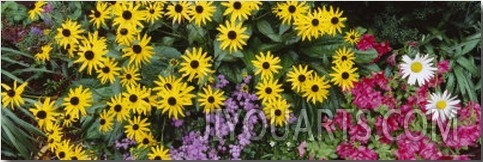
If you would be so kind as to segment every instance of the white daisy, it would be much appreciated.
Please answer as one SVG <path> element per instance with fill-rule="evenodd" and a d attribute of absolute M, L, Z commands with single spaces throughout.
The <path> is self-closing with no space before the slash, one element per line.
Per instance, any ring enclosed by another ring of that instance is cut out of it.
<path fill-rule="evenodd" d="M 434 93 L 430 95 L 430 100 L 429 100 L 427 105 L 426 106 L 426 110 L 427 110 L 426 114 L 433 114 L 432 119 L 434 121 L 440 118 L 443 122 L 447 120 L 451 119 L 455 117 L 457 113 L 457 109 L 456 105 L 459 104 L 460 100 L 456 99 L 456 96 L 455 96 L 451 98 L 451 94 L 449 94 L 446 90 L 443 94 L 439 93 Z"/>
<path fill-rule="evenodd" d="M 434 67 L 432 62 L 433 58 L 432 57 L 428 58 L 428 55 L 423 55 L 421 58 L 418 53 L 413 61 L 408 55 L 403 56 L 402 60 L 405 62 L 401 64 L 401 65 L 403 76 L 401 77 L 405 78 L 409 77 L 408 82 L 408 84 L 413 85 L 417 82 L 419 86 L 423 86 L 425 82 L 431 79 L 434 75 L 437 68 Z"/>

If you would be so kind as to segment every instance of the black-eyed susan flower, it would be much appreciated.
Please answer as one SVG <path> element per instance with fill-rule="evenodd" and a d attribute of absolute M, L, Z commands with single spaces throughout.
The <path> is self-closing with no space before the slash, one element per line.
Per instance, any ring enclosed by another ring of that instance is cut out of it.
<path fill-rule="evenodd" d="M 114 113 L 113 115 L 112 111 L 103 110 L 99 115 L 99 120 L 98 118 L 99 126 L 99 131 L 104 134 L 110 131 L 112 131 L 113 127 L 112 127 L 114 123 L 113 124 L 114 117 Z"/>
<path fill-rule="evenodd" d="M 137 144 L 137 148 L 146 148 L 150 147 L 155 146 L 157 142 L 154 138 L 151 132 L 147 132 L 149 133 L 146 133 L 142 136 L 140 136 L 135 140 Z"/>
<path fill-rule="evenodd" d="M 288 1 L 281 3 L 277 3 L 277 7 L 276 5 L 272 10 L 272 11 L 275 15 L 281 19 L 283 24 L 292 24 L 294 20 L 298 19 L 303 16 L 306 15 L 310 8 L 306 3 L 307 2 L 293 1 Z"/>
<path fill-rule="evenodd" d="M 185 115 L 183 111 L 184 111 L 184 106 L 188 106 L 193 104 L 191 99 L 195 96 L 189 93 L 195 88 L 191 86 L 187 86 L 186 82 L 185 84 L 182 83 L 178 85 L 173 85 L 169 90 L 165 88 L 165 89 L 161 90 L 158 94 L 161 98 L 160 103 L 160 107 L 157 109 L 161 109 L 164 115 L 167 111 L 168 113 L 168 117 L 170 118 L 174 117 L 175 119 L 179 119 L 179 116 L 184 117 Z"/>
<path fill-rule="evenodd" d="M 102 66 L 106 58 L 104 56 L 108 51 L 100 46 L 98 45 L 91 45 L 91 43 L 86 41 L 84 41 L 79 47 L 79 48 L 78 54 L 79 58 L 73 62 L 76 63 L 82 63 L 78 71 L 81 72 L 86 68 L 87 74 L 91 75 L 93 69 L 94 70 L 98 70 L 98 67 Z"/>
<path fill-rule="evenodd" d="M 360 39 L 360 34 L 357 30 L 351 29 L 350 28 L 349 32 L 346 32 L 344 38 L 345 41 L 352 45 L 354 45 L 358 43 Z"/>
<path fill-rule="evenodd" d="M 141 114 L 147 114 L 146 112 L 148 108 L 151 109 L 151 107 L 149 103 L 143 100 L 143 98 L 149 97 L 151 95 L 144 92 L 146 91 L 142 91 L 142 90 L 139 84 L 135 84 L 135 85 L 128 86 L 126 92 L 125 91 L 122 95 L 124 98 L 127 105 L 134 113 Z"/>
<path fill-rule="evenodd" d="M 340 33 L 342 32 L 341 29 L 345 27 L 344 22 L 348 19 L 345 17 L 341 17 L 343 13 L 343 11 L 338 8 L 335 9 L 335 11 L 331 5 L 330 8 L 327 12 L 324 5 L 323 9 L 327 15 L 328 16 L 323 16 L 328 18 L 330 23 L 329 23 L 330 25 L 328 27 L 327 34 L 334 36 L 336 33 Z"/>
<path fill-rule="evenodd" d="M 45 133 L 47 137 L 47 141 L 48 145 L 50 151 L 54 152 L 55 150 L 60 144 L 62 140 L 61 140 L 63 136 L 62 128 L 60 125 L 56 124 L 55 123 L 52 127 L 44 132 Z"/>
<path fill-rule="evenodd" d="M 41 62 L 49 61 L 50 59 L 50 53 L 52 49 L 51 45 L 47 44 L 49 45 L 45 45 L 41 47 L 41 51 L 36 54 L 35 57 L 37 61 L 43 61 Z"/>
<path fill-rule="evenodd" d="M 151 147 L 151 153 L 148 154 L 148 158 L 151 160 L 171 160 L 170 154 L 169 153 L 169 149 L 165 149 L 164 146 L 160 145 L 162 146 Z"/>
<path fill-rule="evenodd" d="M 72 118 L 79 118 L 86 115 L 87 114 L 86 109 L 91 107 L 92 103 L 92 93 L 89 88 L 84 88 L 81 84 L 79 87 L 72 89 L 69 90 L 68 96 L 63 99 L 64 103 L 61 105 L 65 106 L 65 110 L 68 115 L 69 113 Z"/>
<path fill-rule="evenodd" d="M 272 55 L 270 51 L 265 52 L 267 53 L 260 52 L 260 54 L 256 56 L 255 55 L 256 59 L 251 61 L 256 71 L 255 70 L 255 75 L 261 75 L 261 79 L 268 79 L 273 77 L 273 75 L 278 73 L 281 68 L 282 70 L 282 66 L 279 65 L 280 61 L 281 61 L 279 57 L 275 56 Z"/>
<path fill-rule="evenodd" d="M 66 128 L 72 126 L 72 123 L 74 123 L 78 121 L 78 117 L 74 117 L 70 115 L 72 114 L 68 113 L 65 112 L 64 114 L 61 114 L 60 118 L 62 122 L 62 126 Z"/>
<path fill-rule="evenodd" d="M 119 7 L 114 7 L 113 12 L 113 13 L 115 17 L 113 20 L 113 26 L 118 26 L 118 28 L 122 28 L 124 27 L 129 28 L 144 27 L 141 21 L 144 21 L 146 16 L 145 12 L 139 9 L 141 5 L 137 4 L 136 4 L 131 1 L 132 2 L 128 2 L 120 3 Z"/>
<path fill-rule="evenodd" d="M 157 95 L 152 95 L 152 88 L 142 87 L 141 91 L 143 91 L 143 93 L 147 94 L 147 97 L 142 98 L 142 100 L 143 100 L 150 105 L 145 107 L 141 110 L 139 111 L 142 111 L 144 115 L 149 116 L 151 114 L 152 110 L 152 108 L 155 108 L 159 106 L 159 99 Z"/>
<path fill-rule="evenodd" d="M 64 47 L 60 47 L 60 50 L 61 54 L 66 55 L 67 55 L 71 58 L 74 58 L 74 51 L 77 50 L 78 46 L 78 44 L 74 43 L 70 43 L 68 44 Z"/>
<path fill-rule="evenodd" d="M 333 58 L 332 63 L 339 66 L 349 66 L 349 67 L 354 65 L 355 55 L 353 51 L 349 48 L 343 47 L 336 50 L 336 55 L 333 56 Z"/>
<path fill-rule="evenodd" d="M 150 2 L 152 3 L 148 3 L 146 7 L 146 21 L 150 23 L 150 24 L 154 24 L 157 20 L 161 19 L 164 13 L 163 11 L 164 3 L 162 2 Z"/>
<path fill-rule="evenodd" d="M 333 73 L 329 74 L 331 77 L 332 78 L 331 81 L 332 82 L 342 88 L 343 91 L 349 90 L 354 87 L 354 83 L 355 81 L 356 83 L 359 76 L 355 71 L 358 69 L 356 67 L 352 68 L 352 66 L 350 66 L 336 65 L 331 68 L 334 70 Z"/>
<path fill-rule="evenodd" d="M 84 41 L 90 42 L 88 43 L 93 47 L 91 48 L 96 48 L 107 49 L 107 39 L 104 37 L 99 36 L 99 32 L 98 31 L 92 32 L 94 33 L 89 32 L 87 37 L 84 38 Z"/>
<path fill-rule="evenodd" d="M 48 3 L 44 1 L 37 1 L 36 3 L 35 1 L 34 8 L 28 11 L 29 19 L 32 20 L 37 20 L 37 19 L 44 11 L 43 7 Z"/>
<path fill-rule="evenodd" d="M 98 76 L 97 76 L 100 80 L 102 84 L 106 84 L 104 83 L 108 82 L 111 84 L 114 83 L 115 79 L 115 77 L 119 75 L 119 70 L 120 72 L 121 68 L 117 67 L 117 62 L 114 60 L 116 59 L 106 58 L 102 66 L 97 70 Z"/>
<path fill-rule="evenodd" d="M 166 15 L 167 16 L 172 19 L 172 23 L 174 24 L 175 22 L 179 24 L 184 21 L 190 19 L 188 12 L 189 9 L 192 4 L 189 2 L 184 1 L 180 1 L 178 2 L 172 2 L 170 3 L 172 4 L 168 5 Z"/>
<path fill-rule="evenodd" d="M 111 9 L 106 2 L 98 1 L 96 4 L 96 8 L 93 10 L 91 10 L 91 14 L 89 16 L 90 20 L 88 21 L 96 27 L 96 28 L 100 28 L 102 25 L 106 25 L 106 20 L 107 20 L 111 18 L 110 13 L 111 15 Z"/>
<path fill-rule="evenodd" d="M 131 46 L 132 43 L 136 38 L 139 33 L 139 29 L 138 31 L 137 28 L 133 27 L 123 26 L 117 29 L 116 36 L 116 41 L 119 45 L 130 46 Z"/>
<path fill-rule="evenodd" d="M 17 106 L 18 107 L 24 104 L 25 102 L 23 98 L 20 96 L 22 95 L 24 90 L 28 83 L 29 82 L 25 82 L 21 84 L 21 85 L 17 87 L 17 82 L 15 79 L 13 86 L 11 87 L 3 83 L 1 83 L 1 86 L 6 90 L 1 93 L 2 99 L 2 106 L 3 104 L 5 108 L 9 105 L 12 110 L 16 107 L 13 106 Z"/>
<path fill-rule="evenodd" d="M 317 10 L 310 12 L 305 16 L 302 16 L 296 19 L 294 23 L 295 29 L 297 31 L 297 35 L 301 37 L 303 41 L 307 39 L 311 42 L 312 38 L 316 39 L 320 37 L 327 32 L 328 27 L 328 23 L 325 17 L 325 20 L 324 17 L 324 13 L 322 13 L 326 11 L 319 9 L 321 8 L 317 8 Z"/>
<path fill-rule="evenodd" d="M 63 140 L 62 140 L 55 150 L 56 157 L 60 160 L 72 160 L 70 159 L 73 154 L 74 148 L 75 147 L 71 144 L 69 139 L 65 139 Z"/>
<path fill-rule="evenodd" d="M 306 65 L 300 65 L 300 63 L 297 67 L 293 66 L 292 67 L 291 71 L 289 71 L 287 75 L 288 77 L 287 81 L 292 83 L 291 84 L 292 90 L 293 90 L 299 93 L 302 92 L 303 87 L 306 85 L 307 81 L 311 79 L 310 77 L 312 76 L 313 70 L 308 70 L 308 66 Z"/>
<path fill-rule="evenodd" d="M 195 78 L 202 79 L 209 75 L 212 70 L 210 69 L 212 65 L 210 62 L 211 60 L 211 56 L 208 56 L 207 52 L 205 52 L 200 48 L 193 48 L 190 50 L 186 50 L 186 54 L 181 56 L 183 60 L 180 65 L 181 65 L 180 72 L 183 73 L 182 77 L 188 77 L 188 81 L 192 81 Z"/>
<path fill-rule="evenodd" d="M 61 26 L 60 28 L 57 28 L 57 33 L 54 38 L 58 44 L 62 47 L 66 47 L 69 44 L 78 44 L 80 39 L 82 39 L 82 37 L 81 35 L 84 31 L 81 27 L 77 22 L 70 19 L 67 19 Z"/>
<path fill-rule="evenodd" d="M 134 118 L 129 120 L 128 121 L 129 124 L 125 125 L 124 127 L 126 135 L 129 139 L 134 140 L 137 138 L 143 137 L 146 133 L 150 132 L 149 125 L 150 127 L 150 123 L 147 120 L 147 118 L 142 118 L 139 116 L 134 116 Z"/>
<path fill-rule="evenodd" d="M 152 89 L 155 91 L 160 92 L 163 90 L 170 90 L 173 88 L 171 87 L 180 86 L 181 84 L 181 82 L 182 78 L 176 78 L 175 76 L 171 75 L 164 77 L 160 75 L 158 76 L 159 80 L 160 81 L 154 81 L 154 82 L 156 85 L 156 87 Z"/>
<path fill-rule="evenodd" d="M 125 99 L 124 101 L 121 94 L 118 94 L 110 98 L 110 101 L 106 104 L 110 107 L 109 111 L 113 114 L 115 119 L 119 122 L 126 121 L 129 119 L 130 113 L 129 107 L 127 105 Z"/>
<path fill-rule="evenodd" d="M 199 27 L 206 24 L 208 22 L 212 21 L 212 19 L 213 15 L 216 10 L 216 8 L 212 3 L 214 2 L 204 1 L 196 1 L 194 5 L 190 6 L 190 10 L 189 8 L 188 13 L 192 18 L 191 17 L 190 21 L 194 21 L 197 26 Z"/>
<path fill-rule="evenodd" d="M 247 28 L 242 26 L 242 23 L 238 23 L 226 21 L 224 26 L 222 23 L 217 29 L 220 33 L 217 38 L 218 39 L 216 40 L 221 42 L 220 47 L 222 50 L 226 50 L 228 48 L 229 52 L 231 53 L 234 51 L 238 51 L 239 49 L 243 49 L 242 45 L 246 45 L 246 40 L 250 37 L 244 33 L 247 29 Z"/>
<path fill-rule="evenodd" d="M 411 85 L 415 85 L 417 82 L 419 86 L 423 85 L 433 77 L 437 68 L 434 67 L 432 62 L 434 58 L 427 55 L 420 56 L 420 54 L 417 54 L 414 59 L 411 59 L 408 55 L 404 55 L 402 59 L 404 61 L 403 62 L 400 66 L 400 67 L 402 71 L 402 78 L 408 78 L 408 84 Z"/>
<path fill-rule="evenodd" d="M 133 86 L 131 85 L 136 85 L 137 83 L 140 79 L 139 68 L 131 65 L 129 65 L 127 66 L 122 68 L 122 72 L 123 71 L 120 78 L 121 80 L 121 85 L 124 87 Z"/>
<path fill-rule="evenodd" d="M 258 2 L 244 1 L 229 1 L 225 2 L 222 2 L 221 5 L 226 7 L 225 12 L 224 10 L 223 16 L 231 15 L 230 16 L 230 21 L 233 21 L 231 22 L 238 20 L 240 21 L 247 20 L 249 15 L 250 17 L 251 15 L 253 10 L 258 8 Z"/>
<path fill-rule="evenodd" d="M 35 108 L 31 108 L 29 109 L 32 113 L 36 120 L 41 130 L 47 130 L 52 129 L 52 128 L 55 123 L 57 114 L 55 105 L 55 101 L 51 101 L 51 97 L 48 97 L 44 99 L 43 103 L 40 101 L 34 104 Z"/>
<path fill-rule="evenodd" d="M 135 63 L 133 64 L 137 67 L 139 67 L 145 63 L 149 63 L 151 58 L 154 53 L 154 49 L 152 46 L 148 45 L 150 43 L 151 37 L 146 35 L 145 35 L 141 38 L 139 34 L 134 42 L 138 42 L 136 43 L 132 43 L 131 46 L 123 49 L 124 53 L 121 57 L 129 57 L 129 64 Z"/>
<path fill-rule="evenodd" d="M 72 153 L 69 159 L 72 160 L 90 160 L 87 155 L 85 150 L 84 149 L 81 145 L 76 145 L 78 146 L 74 146 L 72 150 Z"/>
<path fill-rule="evenodd" d="M 283 92 L 282 86 L 281 84 L 277 84 L 278 80 L 273 78 L 268 78 L 270 79 L 263 80 L 257 84 L 256 88 L 257 90 L 256 94 L 258 97 L 258 98 L 262 100 L 262 103 L 266 103 L 266 102 L 274 100 L 279 97 L 281 97 L 281 93 Z"/>
<path fill-rule="evenodd" d="M 274 100 L 270 101 L 268 101 L 265 105 L 264 103 L 263 111 L 267 118 L 270 122 L 271 125 L 282 126 L 284 126 L 288 121 L 290 117 L 291 110 L 288 108 L 290 108 L 290 104 L 284 99 L 281 97 L 279 97 Z"/>
<path fill-rule="evenodd" d="M 310 102 L 311 101 L 314 105 L 317 101 L 321 103 L 327 99 L 329 93 L 328 88 L 330 87 L 328 83 L 325 79 L 325 76 L 321 76 L 319 77 L 318 78 L 317 73 L 313 73 L 313 75 L 310 80 L 308 80 L 306 85 L 303 89 L 303 93 L 302 96 L 305 97 L 308 102 Z"/>
<path fill-rule="evenodd" d="M 199 96 L 198 101 L 200 104 L 200 106 L 203 106 L 204 110 L 204 112 L 208 114 L 209 113 L 213 112 L 216 109 L 221 109 L 221 106 L 224 106 L 224 102 L 226 98 L 223 95 L 224 92 L 219 89 L 213 90 L 212 90 L 211 86 L 206 86 L 208 87 L 203 88 L 203 93 L 199 93 L 198 96 Z"/>

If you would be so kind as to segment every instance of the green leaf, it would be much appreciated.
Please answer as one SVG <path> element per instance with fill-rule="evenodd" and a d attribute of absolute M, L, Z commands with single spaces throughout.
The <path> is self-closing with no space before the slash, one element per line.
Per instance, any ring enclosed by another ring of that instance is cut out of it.
<path fill-rule="evenodd" d="M 291 26 L 286 24 L 280 24 L 279 29 L 279 35 L 283 35 L 285 32 L 291 28 Z"/>
<path fill-rule="evenodd" d="M 19 78 L 7 71 L 3 69 L 1 69 L 0 73 L 12 79 L 17 81 L 17 82 L 21 83 L 25 82 L 23 80 Z"/>
<path fill-rule="evenodd" d="M 477 69 L 476 65 L 474 65 L 473 59 L 469 59 L 464 57 L 459 57 L 456 61 L 457 63 L 467 70 L 473 75 L 478 75 L 479 73 L 478 69 Z"/>
<path fill-rule="evenodd" d="M 155 46 L 154 49 L 155 55 L 157 55 L 161 58 L 169 58 L 167 59 L 174 58 L 180 58 L 181 54 L 178 50 L 172 47 L 166 46 Z"/>
<path fill-rule="evenodd" d="M 356 59 L 353 61 L 358 64 L 363 64 L 372 62 L 378 55 L 377 51 L 373 48 L 365 51 L 355 50 L 354 51 Z"/>
<path fill-rule="evenodd" d="M 272 28 L 270 24 L 265 20 L 260 20 L 259 22 L 258 20 L 257 26 L 258 30 L 263 34 L 271 39 L 272 41 L 277 42 L 282 42 L 280 35 L 276 34 L 275 33 Z"/>

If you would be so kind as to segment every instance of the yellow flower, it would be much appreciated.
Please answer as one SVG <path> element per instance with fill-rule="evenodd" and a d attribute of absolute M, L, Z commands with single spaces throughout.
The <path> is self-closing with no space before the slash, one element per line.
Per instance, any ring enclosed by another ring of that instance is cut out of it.
<path fill-rule="evenodd" d="M 99 114 L 99 131 L 104 134 L 112 130 L 113 129 L 112 126 L 113 126 L 114 114 L 110 111 L 103 110 L 102 113 Z"/>
<path fill-rule="evenodd" d="M 49 45 L 44 45 L 46 46 L 42 46 L 41 51 L 35 55 L 36 60 L 39 61 L 46 62 L 44 61 L 49 61 L 50 59 L 50 52 L 52 49 L 53 48 Z"/>
<path fill-rule="evenodd" d="M 153 3 L 149 3 L 146 7 L 146 21 L 150 23 L 150 24 L 154 24 L 157 20 L 161 19 L 164 13 L 163 11 L 164 3 L 162 2 L 151 2 Z"/>
<path fill-rule="evenodd" d="M 229 49 L 229 53 L 231 53 L 234 51 L 238 51 L 239 49 L 243 49 L 242 45 L 246 45 L 246 40 L 250 37 L 247 35 L 243 33 L 247 30 L 247 28 L 242 26 L 242 22 L 237 24 L 233 22 L 226 21 L 224 26 L 222 23 L 217 29 L 220 33 L 217 38 L 217 41 L 221 41 L 220 48 L 223 50 Z"/>
<path fill-rule="evenodd" d="M 221 106 L 224 106 L 224 102 L 226 98 L 223 95 L 224 92 L 219 89 L 217 89 L 213 91 L 211 87 L 212 86 L 207 86 L 207 88 L 203 88 L 203 92 L 205 93 L 199 93 L 198 96 L 199 96 L 198 101 L 201 104 L 199 105 L 204 107 L 204 112 L 208 114 L 209 113 L 213 112 L 216 109 L 221 109 Z"/>
<path fill-rule="evenodd" d="M 306 98 L 309 103 L 311 100 L 314 105 L 316 102 L 320 102 L 321 103 L 325 100 L 327 99 L 329 91 L 328 90 L 329 86 L 327 81 L 325 80 L 325 76 L 318 77 L 317 74 L 318 73 L 314 73 L 310 80 L 308 80 L 306 85 L 302 91 L 303 91 L 303 95 L 301 96 L 306 97 Z"/>
<path fill-rule="evenodd" d="M 295 91 L 300 93 L 305 86 L 308 80 L 310 80 L 313 72 L 313 70 L 308 70 L 308 66 L 306 65 L 303 66 L 299 64 L 298 67 L 292 66 L 292 70 L 287 74 L 288 77 L 287 81 L 291 82 L 292 88 Z"/>
<path fill-rule="evenodd" d="M 151 153 L 148 154 L 148 158 L 151 160 L 171 160 L 170 154 L 169 153 L 169 149 L 164 149 L 164 146 L 160 145 L 162 146 L 151 147 Z"/>
<path fill-rule="evenodd" d="M 154 49 L 153 47 L 148 45 L 151 39 L 151 37 L 144 35 L 142 39 L 141 38 L 139 34 L 136 40 L 134 41 L 139 43 L 137 43 L 131 44 L 131 46 L 127 48 L 123 49 L 124 53 L 121 57 L 129 57 L 129 64 L 134 63 L 135 66 L 138 67 L 145 63 L 149 63 L 151 58 L 154 53 Z"/>
<path fill-rule="evenodd" d="M 74 63 L 82 63 L 82 64 L 78 71 L 80 72 L 84 70 L 85 69 L 87 70 L 87 74 L 91 75 L 93 69 L 94 70 L 98 70 L 98 67 L 103 66 L 103 62 L 107 59 L 103 56 L 109 52 L 104 48 L 98 45 L 94 45 L 92 46 L 90 42 L 84 41 L 82 46 L 79 47 L 79 49 L 78 53 L 79 57 Z"/>
<path fill-rule="evenodd" d="M 354 53 L 351 49 L 344 47 L 336 50 L 336 55 L 333 56 L 333 59 L 332 63 L 337 65 L 340 66 L 349 66 L 349 67 L 354 65 L 354 62 L 353 62 L 355 59 Z"/>
<path fill-rule="evenodd" d="M 105 84 L 108 80 L 110 84 L 114 83 L 115 79 L 115 77 L 119 75 L 119 70 L 120 72 L 121 68 L 117 67 L 117 62 L 115 62 L 115 59 L 106 58 L 103 66 L 97 70 L 98 74 L 98 76 L 97 76 L 100 80 L 102 84 Z"/>
<path fill-rule="evenodd" d="M 38 123 L 40 129 L 45 130 L 51 130 L 54 125 L 56 120 L 57 114 L 55 105 L 55 101 L 51 101 L 49 96 L 48 98 L 47 96 L 42 104 L 40 101 L 34 104 L 36 108 L 31 108 L 30 110 Z"/>
<path fill-rule="evenodd" d="M 48 3 L 44 1 L 38 1 L 34 4 L 34 8 L 33 9 L 28 11 L 29 19 L 32 20 L 32 21 L 37 19 L 44 11 L 43 7 Z"/>
<path fill-rule="evenodd" d="M 19 107 L 20 106 L 24 104 L 24 100 L 21 96 L 24 90 L 28 83 L 29 82 L 25 82 L 21 84 L 21 85 L 17 87 L 17 82 L 15 79 L 13 87 L 11 87 L 3 83 L 1 83 L 1 86 L 7 91 L 3 91 L 1 94 L 2 98 L 2 106 L 3 104 L 5 108 L 9 105 L 12 110 L 15 109 L 14 105 Z"/>
<path fill-rule="evenodd" d="M 188 10 L 188 14 L 192 16 L 193 17 L 189 20 L 192 21 L 194 20 L 195 24 L 200 27 L 201 26 L 206 24 L 207 22 L 212 21 L 213 14 L 216 10 L 216 8 L 212 3 L 214 2 L 204 1 L 197 1 L 196 0 L 195 5 L 190 6 L 190 10 Z"/>
<path fill-rule="evenodd" d="M 110 102 L 107 103 L 109 107 L 110 106 L 109 112 L 110 110 L 114 116 L 115 119 L 116 117 L 116 121 L 121 122 L 129 119 L 130 111 L 128 106 L 127 105 L 125 100 L 123 100 L 121 94 L 118 94 L 110 98 Z"/>
<path fill-rule="evenodd" d="M 348 19 L 344 17 L 341 17 L 343 12 L 344 11 L 340 11 L 339 13 L 339 9 L 334 10 L 332 6 L 330 6 L 330 9 L 324 13 L 327 13 L 327 16 L 329 19 L 330 24 L 328 29 L 327 32 L 330 35 L 334 36 L 337 33 L 335 32 L 341 33 L 341 28 L 344 28 L 345 26 L 343 23 Z M 323 10 L 325 10 L 325 6 L 324 5 Z"/>
<path fill-rule="evenodd" d="M 110 19 L 111 9 L 112 8 L 108 7 L 108 3 L 100 1 L 99 0 L 96 4 L 96 6 L 95 10 L 91 10 L 91 14 L 89 16 L 90 20 L 89 22 L 93 24 L 96 28 L 100 28 L 101 25 L 106 25 L 106 20 Z"/>
<path fill-rule="evenodd" d="M 183 21 L 185 20 L 189 20 L 190 18 L 188 14 L 188 11 L 192 3 L 184 1 L 180 1 L 178 2 L 171 2 L 171 4 L 167 7 L 167 11 L 168 10 L 166 14 L 169 18 L 173 19 L 172 20 L 173 25 L 175 22 L 179 24 Z"/>
<path fill-rule="evenodd" d="M 69 92 L 68 96 L 62 101 L 64 101 L 63 106 L 65 106 L 65 110 L 67 114 L 70 114 L 71 118 L 79 118 L 87 115 L 86 109 L 92 106 L 92 93 L 88 87 L 84 89 L 82 85 L 80 85 L 80 86 L 74 89 L 70 89 Z"/>
<path fill-rule="evenodd" d="M 183 117 L 185 116 L 183 110 L 184 110 L 184 106 L 187 106 L 192 105 L 192 99 L 194 95 L 189 93 L 195 88 L 191 86 L 189 86 L 188 87 L 186 83 L 181 83 L 178 85 L 172 85 L 172 87 L 168 89 L 168 88 L 161 89 L 159 93 L 158 91 L 158 96 L 160 96 L 161 97 L 160 106 L 158 109 L 162 109 L 162 113 L 164 114 L 164 113 L 168 112 L 168 117 L 170 118 L 174 117 L 175 119 L 179 119 L 178 116 L 179 114 L 182 118 Z"/>
<path fill-rule="evenodd" d="M 306 40 L 307 39 L 311 42 L 312 38 L 316 39 L 320 37 L 327 32 L 328 26 L 328 22 L 324 17 L 325 11 L 318 8 L 317 10 L 307 14 L 306 16 L 302 16 L 295 20 L 294 25 L 297 32 L 297 35 L 302 37 L 302 41 Z"/>
<path fill-rule="evenodd" d="M 125 92 L 122 94 L 128 107 L 130 107 L 133 111 L 134 113 L 143 114 L 147 114 L 146 109 L 151 109 L 151 107 L 149 103 L 142 99 L 150 96 L 150 94 L 148 94 L 144 91 L 142 91 L 139 84 L 135 84 L 127 87 L 127 92 Z"/>
<path fill-rule="evenodd" d="M 344 38 L 345 41 L 353 45 L 357 44 L 359 42 L 360 38 L 360 33 L 356 30 L 352 29 L 351 28 L 349 32 L 346 32 L 346 36 Z"/>
<path fill-rule="evenodd" d="M 113 21 L 113 26 L 120 26 L 117 28 L 121 28 L 124 27 L 129 28 L 144 27 L 141 21 L 144 21 L 146 15 L 144 11 L 140 10 L 139 11 L 140 6 L 139 4 L 135 4 L 131 1 L 132 2 L 126 2 L 119 4 L 119 6 L 114 8 L 113 11 L 115 17 Z"/>
<path fill-rule="evenodd" d="M 60 28 L 57 28 L 57 33 L 55 37 L 54 38 L 56 41 L 60 46 L 65 48 L 68 44 L 77 44 L 79 43 L 79 39 L 83 39 L 81 35 L 84 31 L 78 23 L 69 19 L 67 19 L 61 26 Z"/>
<path fill-rule="evenodd" d="M 298 19 L 306 15 L 309 10 L 310 7 L 305 3 L 307 2 L 293 1 L 287 1 L 283 3 L 277 3 L 277 6 L 272 9 L 272 12 L 278 17 L 281 19 L 283 24 L 292 24 L 294 20 Z"/>
<path fill-rule="evenodd" d="M 261 79 L 263 80 L 267 79 L 272 78 L 274 74 L 278 73 L 281 68 L 282 70 L 282 66 L 279 65 L 280 61 L 281 61 L 280 58 L 275 56 L 271 55 L 270 51 L 269 51 L 265 54 L 262 52 L 259 53 L 261 54 L 256 56 L 256 60 L 253 60 L 251 61 L 255 68 L 256 68 L 255 75 L 257 75 L 261 74 Z"/>
<path fill-rule="evenodd" d="M 120 78 L 121 78 L 121 84 L 123 87 L 127 87 L 132 85 L 136 85 L 137 83 L 140 79 L 139 68 L 136 68 L 138 67 L 127 65 L 129 66 L 123 67 L 122 72 L 123 70 L 123 72 Z"/>
<path fill-rule="evenodd" d="M 212 70 L 210 69 L 212 65 L 210 62 L 212 57 L 207 55 L 207 52 L 202 52 L 204 51 L 200 48 L 194 48 L 190 51 L 191 50 L 186 50 L 186 55 L 181 56 L 182 60 L 184 61 L 180 64 L 181 66 L 181 70 L 180 68 L 179 72 L 183 73 L 183 77 L 189 76 L 188 77 L 188 81 L 192 81 L 195 78 L 202 79 L 206 77 L 210 74 Z"/>
<path fill-rule="evenodd" d="M 332 78 L 331 81 L 335 84 L 342 88 L 343 91 L 349 90 L 354 87 L 353 83 L 358 81 L 357 80 L 359 75 L 356 73 L 354 72 L 358 69 L 356 68 L 351 68 L 351 66 L 347 66 L 337 65 L 332 67 L 332 68 L 334 71 L 333 73 L 329 74 Z"/>
<path fill-rule="evenodd" d="M 133 120 L 128 120 L 129 124 L 125 126 L 124 125 L 126 136 L 130 139 L 134 140 L 137 138 L 142 137 L 151 130 L 149 128 L 150 124 L 151 123 L 147 122 L 147 118 L 141 119 L 141 117 L 139 116 L 135 116 Z"/>
<path fill-rule="evenodd" d="M 258 90 L 256 93 L 257 97 L 262 100 L 262 103 L 266 103 L 266 102 L 274 100 L 279 97 L 280 97 L 282 92 L 283 92 L 282 85 L 277 83 L 278 80 L 273 78 L 268 78 L 270 79 L 263 80 L 257 84 L 256 89 Z"/>
<path fill-rule="evenodd" d="M 264 106 L 263 110 L 268 120 L 270 120 L 270 124 L 280 126 L 284 126 L 288 121 L 290 117 L 290 114 L 291 110 L 289 109 L 290 105 L 286 100 L 281 97 L 278 97 L 277 99 L 270 101 L 267 102 Z"/>
<path fill-rule="evenodd" d="M 258 9 L 259 4 L 261 4 L 261 2 L 253 1 L 229 1 L 227 2 L 221 2 L 221 5 L 226 7 L 226 9 L 223 14 L 225 16 L 227 15 L 231 15 L 230 20 L 231 22 L 238 20 L 240 21 L 247 20 L 249 15 L 253 14 L 251 12 L 257 9 Z"/>

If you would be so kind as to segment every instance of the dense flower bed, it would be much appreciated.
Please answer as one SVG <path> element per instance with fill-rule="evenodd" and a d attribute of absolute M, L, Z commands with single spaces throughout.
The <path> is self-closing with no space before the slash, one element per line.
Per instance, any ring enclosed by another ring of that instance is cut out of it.
<path fill-rule="evenodd" d="M 341 8 L 321 2 L 202 1 L 108 2 L 49 2 L 39 1 L 34 3 L 2 2 L 2 40 L 10 43 L 2 46 L 2 146 L 2 158 L 27 159 L 163 160 L 276 159 L 417 160 L 468 160 L 475 157 L 464 151 L 481 146 L 480 129 L 481 108 L 478 99 L 468 91 L 481 89 L 481 81 L 475 84 L 471 77 L 480 77 L 472 52 L 481 38 L 480 32 L 468 37 L 468 44 L 454 47 L 454 56 L 436 54 L 426 37 L 419 41 L 410 42 L 400 49 L 393 49 L 388 40 L 381 40 L 364 28 L 350 23 L 350 19 Z M 13 23 L 25 25 L 20 28 Z"/>

